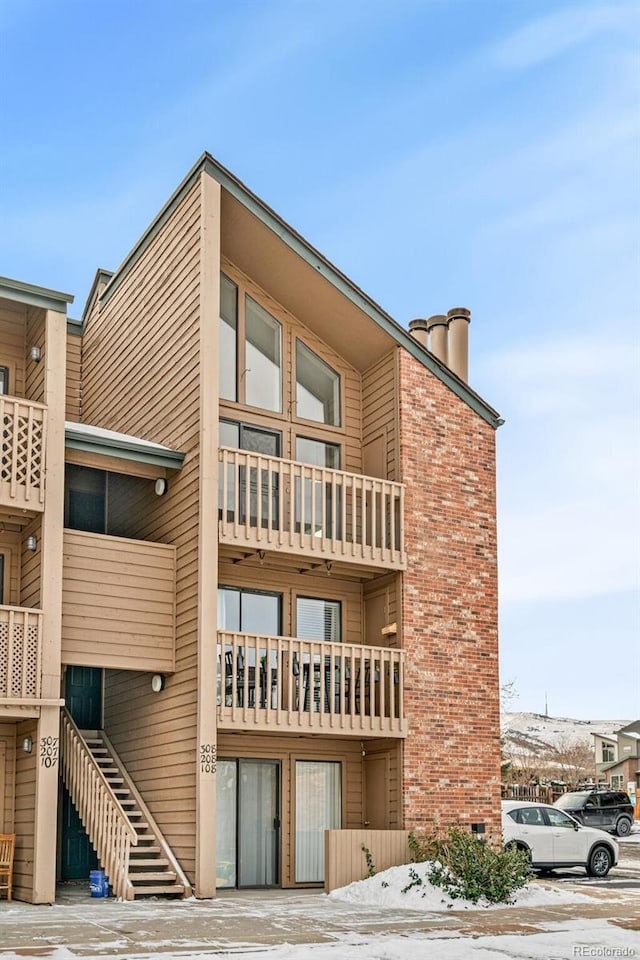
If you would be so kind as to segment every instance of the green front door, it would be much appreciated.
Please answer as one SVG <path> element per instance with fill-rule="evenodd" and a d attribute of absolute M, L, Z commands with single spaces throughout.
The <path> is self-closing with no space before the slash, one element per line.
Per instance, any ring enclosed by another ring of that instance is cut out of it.
<path fill-rule="evenodd" d="M 66 671 L 65 684 L 65 703 L 74 721 L 81 730 L 96 730 L 102 726 L 102 669 L 74 666 L 69 666 Z M 62 880 L 81 879 L 88 879 L 90 871 L 99 866 L 96 854 L 85 831 L 82 823 L 64 785 L 62 791 L 61 874 Z"/>

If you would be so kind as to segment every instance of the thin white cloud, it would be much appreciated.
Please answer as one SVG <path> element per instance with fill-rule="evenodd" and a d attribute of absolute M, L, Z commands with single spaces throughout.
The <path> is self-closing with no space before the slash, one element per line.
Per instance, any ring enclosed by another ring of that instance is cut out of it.
<path fill-rule="evenodd" d="M 638 23 L 638 4 L 608 3 L 594 5 L 582 4 L 558 10 L 525 24 L 503 40 L 493 48 L 492 59 L 500 65 L 509 68 L 523 69 L 554 58 L 604 32 L 637 31 Z"/>

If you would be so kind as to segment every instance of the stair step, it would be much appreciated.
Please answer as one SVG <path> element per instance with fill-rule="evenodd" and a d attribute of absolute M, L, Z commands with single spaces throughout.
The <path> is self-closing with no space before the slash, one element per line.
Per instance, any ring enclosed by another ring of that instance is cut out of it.
<path fill-rule="evenodd" d="M 175 882 L 176 878 L 176 874 L 174 872 L 166 870 L 168 871 L 148 871 L 137 873 L 129 873 L 129 880 L 136 885 L 143 883 L 162 881 Z"/>
<path fill-rule="evenodd" d="M 168 865 L 168 861 L 160 856 L 156 858 L 140 858 L 133 860 L 130 858 L 129 864 L 130 868 L 133 867 L 137 868 L 140 867 L 159 867 L 164 865 Z"/>
<path fill-rule="evenodd" d="M 145 856 L 149 854 L 161 853 L 161 849 L 158 845 L 152 844 L 151 845 L 145 846 L 138 845 L 130 848 L 130 858 L 136 858 L 139 856 Z M 137 862 L 137 860 L 133 860 L 132 862 Z"/>
<path fill-rule="evenodd" d="M 134 897 L 158 895 L 177 894 L 184 895 L 184 886 L 181 884 L 175 884 L 173 885 L 162 886 L 158 885 L 145 887 L 145 886 L 140 887 L 134 886 Z"/>

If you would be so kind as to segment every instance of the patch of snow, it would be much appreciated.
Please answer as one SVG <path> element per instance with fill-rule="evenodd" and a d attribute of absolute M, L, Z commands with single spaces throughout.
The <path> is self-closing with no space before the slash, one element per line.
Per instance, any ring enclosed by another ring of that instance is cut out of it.
<path fill-rule="evenodd" d="M 328 895 L 330 899 L 397 909 L 405 909 L 432 912 L 448 910 L 489 909 L 504 909 L 505 904 L 491 904 L 484 899 L 475 904 L 466 900 L 452 898 L 439 888 L 429 883 L 430 862 L 392 867 L 364 880 L 355 882 L 333 891 Z M 514 905 L 524 907 L 589 901 L 590 897 L 531 881 L 528 886 L 517 891 L 513 897 Z M 420 885 L 413 883 L 413 871 L 422 880 Z"/>

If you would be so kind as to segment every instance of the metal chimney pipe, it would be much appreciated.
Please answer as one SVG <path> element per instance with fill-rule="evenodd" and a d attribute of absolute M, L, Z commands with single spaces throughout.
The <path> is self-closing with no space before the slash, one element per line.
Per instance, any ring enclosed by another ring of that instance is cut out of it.
<path fill-rule="evenodd" d="M 447 312 L 448 326 L 448 364 L 451 370 L 462 380 L 466 383 L 468 379 L 468 331 L 471 314 L 469 309 L 462 307 L 455 307 Z"/>
<path fill-rule="evenodd" d="M 448 320 L 445 315 L 433 315 L 427 321 L 427 326 L 430 336 L 430 351 L 443 363 L 448 365 L 448 342 L 447 329 Z"/>
<path fill-rule="evenodd" d="M 418 341 L 425 349 L 427 348 L 428 332 L 427 320 L 420 318 L 409 321 L 409 331 L 412 337 Z"/>

